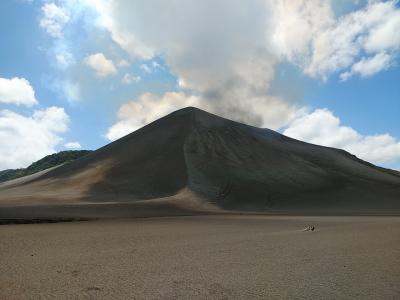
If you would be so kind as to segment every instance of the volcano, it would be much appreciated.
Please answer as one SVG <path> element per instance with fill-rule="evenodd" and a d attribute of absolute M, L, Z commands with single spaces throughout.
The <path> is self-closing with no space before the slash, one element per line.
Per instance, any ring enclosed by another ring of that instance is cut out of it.
<path fill-rule="evenodd" d="M 237 211 L 301 214 L 398 214 L 400 210 L 400 173 L 372 165 L 342 150 L 310 144 L 293 139 L 268 129 L 257 128 L 222 118 L 196 108 L 189 107 L 174 112 L 147 125 L 138 130 L 75 161 L 25 177 L 0 184 L 0 218 L 89 217 L 121 217 Z"/>

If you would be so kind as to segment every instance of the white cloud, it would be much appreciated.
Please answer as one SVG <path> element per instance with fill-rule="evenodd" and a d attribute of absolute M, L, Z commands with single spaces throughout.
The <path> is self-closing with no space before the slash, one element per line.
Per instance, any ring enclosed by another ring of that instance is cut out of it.
<path fill-rule="evenodd" d="M 34 90 L 30 84 L 29 81 L 24 78 L 15 77 L 10 79 L 4 78 L 0 78 L 0 103 L 4 103 L 13 104 L 19 105 L 32 106 L 38 103 L 37 99 L 36 101 Z"/>
<path fill-rule="evenodd" d="M 115 1 L 101 0 L 88 0 L 86 3 L 87 5 L 97 12 L 98 16 L 97 15 L 96 23 L 101 26 L 106 28 L 110 33 L 112 38 L 122 49 L 131 54 L 135 56 L 141 57 L 145 59 L 150 59 L 154 54 L 153 50 L 136 39 L 134 35 L 130 33 L 121 27 L 118 20 L 114 18 L 112 11 L 117 6 L 122 4 L 122 6 L 129 5 L 129 3 L 116 3 Z M 124 10 L 124 7 L 120 8 Z"/>
<path fill-rule="evenodd" d="M 84 60 L 85 64 L 94 70 L 98 76 L 103 77 L 104 77 L 115 74 L 117 70 L 112 60 L 106 58 L 103 53 L 98 53 L 87 56 Z"/>
<path fill-rule="evenodd" d="M 64 143 L 64 147 L 67 149 L 72 150 L 78 150 L 82 148 L 79 142 L 69 142 L 65 144 Z"/>
<path fill-rule="evenodd" d="M 327 109 L 318 109 L 309 114 L 306 114 L 294 120 L 283 133 L 288 136 L 304 141 L 316 144 L 344 149 L 356 155 L 362 159 L 378 164 L 389 163 L 400 163 L 400 141 L 388 134 L 372 135 L 363 135 L 352 128 L 342 125 L 340 121 L 332 112 Z"/>
<path fill-rule="evenodd" d="M 276 52 L 281 55 L 281 58 L 297 65 L 309 76 L 327 78 L 331 74 L 339 71 L 343 73 L 342 79 L 358 73 L 352 73 L 351 69 L 357 61 L 370 61 L 378 54 L 383 53 L 391 60 L 395 57 L 400 47 L 400 11 L 396 6 L 397 1 L 369 1 L 364 8 L 350 12 L 338 18 L 334 15 L 331 2 L 323 0 L 308 1 L 304 0 L 295 1 L 289 0 L 273 0 L 272 17 L 273 22 L 271 39 Z M 379 71 L 387 69 L 382 67 Z"/>
<path fill-rule="evenodd" d="M 200 108 L 210 112 L 217 113 L 224 117 L 228 117 L 241 122 L 250 123 L 258 116 L 260 110 L 263 112 L 260 120 L 256 120 L 263 126 L 276 129 L 285 125 L 303 113 L 303 110 L 297 108 L 289 105 L 277 98 L 270 97 L 267 102 L 262 96 L 259 100 L 255 100 L 254 107 L 249 107 L 246 102 L 243 102 L 241 107 L 224 108 L 222 103 L 221 108 L 198 96 L 188 95 L 182 92 L 169 92 L 161 96 L 148 93 L 142 95 L 137 99 L 122 105 L 118 112 L 118 121 L 107 130 L 106 137 L 111 141 L 115 140 L 165 115 L 174 111 L 185 107 L 192 106 Z M 248 115 L 242 115 L 241 111 L 247 109 Z"/>
<path fill-rule="evenodd" d="M 377 5 L 380 9 L 382 13 L 377 15 L 375 19 L 376 23 L 374 25 L 371 29 L 364 44 L 365 49 L 369 52 L 378 52 L 386 50 L 399 50 L 400 46 L 400 10 L 395 8 L 398 1 L 389 1 L 379 5 L 379 2 Z"/>
<path fill-rule="evenodd" d="M 61 38 L 63 35 L 63 31 L 64 27 L 70 20 L 70 13 L 65 8 L 61 6 L 57 6 L 54 2 L 50 3 L 45 3 L 41 8 L 43 16 L 40 20 L 40 27 L 44 29 L 49 35 L 55 38 Z"/>
<path fill-rule="evenodd" d="M 123 84 L 129 85 L 134 83 L 138 83 L 141 79 L 141 77 L 140 76 L 136 76 L 132 74 L 128 73 L 125 73 L 121 80 Z"/>
<path fill-rule="evenodd" d="M 298 64 L 304 67 L 304 61 L 313 49 L 312 43 L 315 38 L 334 24 L 334 17 L 330 3 L 330 1 L 321 0 L 309 1 L 300 0 L 296 1 L 288 0 L 273 0 L 271 10 L 273 11 L 272 16 L 272 30 L 271 38 L 272 44 L 277 54 L 283 58 Z"/>
<path fill-rule="evenodd" d="M 400 34 L 398 29 L 400 22 L 400 11 L 396 6 L 396 1 L 369 1 L 365 8 L 349 13 L 336 20 L 327 10 L 323 15 L 320 10 L 315 10 L 311 15 L 314 19 L 316 15 L 324 20 L 322 23 L 313 22 L 309 23 L 310 18 L 304 20 L 308 27 L 309 34 L 300 37 L 305 37 L 303 43 L 305 45 L 300 51 L 298 62 L 302 67 L 305 73 L 311 76 L 319 76 L 326 78 L 331 74 L 336 72 L 345 70 L 343 76 L 348 78 L 349 73 L 363 75 L 359 72 L 353 72 L 352 69 L 357 67 L 356 62 L 359 61 L 363 62 L 375 60 L 384 56 L 386 61 L 390 61 L 395 56 L 400 46 Z M 375 68 L 376 72 L 387 69 L 383 67 L 380 69 Z"/>
<path fill-rule="evenodd" d="M 373 75 L 381 71 L 389 68 L 391 64 L 392 57 L 384 52 L 381 52 L 372 57 L 368 58 L 363 58 L 352 66 L 350 71 L 340 74 L 340 78 L 344 81 L 355 74 L 359 74 L 362 77 L 368 77 Z"/>
<path fill-rule="evenodd" d="M 31 163 L 49 154 L 56 152 L 56 147 L 62 140 L 61 134 L 67 131 L 69 119 L 63 108 L 57 107 L 50 107 L 46 109 L 34 111 L 31 116 L 26 116 L 7 110 L 0 110 L 0 141 L 7 141 L 0 144 L 0 169 L 16 168 L 25 167 Z"/>

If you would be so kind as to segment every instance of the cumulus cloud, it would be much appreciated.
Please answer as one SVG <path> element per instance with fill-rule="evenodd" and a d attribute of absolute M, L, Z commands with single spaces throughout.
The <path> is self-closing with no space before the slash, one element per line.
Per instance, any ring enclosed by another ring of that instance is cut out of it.
<path fill-rule="evenodd" d="M 65 144 L 64 143 L 64 148 L 71 150 L 78 150 L 82 148 L 79 142 L 69 142 Z"/>
<path fill-rule="evenodd" d="M 40 27 L 44 29 L 49 35 L 55 38 L 61 38 L 63 35 L 63 31 L 64 27 L 70 20 L 70 13 L 64 7 L 56 5 L 53 1 L 52 3 L 46 3 L 41 7 L 42 13 L 42 17 L 40 20 Z"/>
<path fill-rule="evenodd" d="M 24 78 L 15 77 L 10 79 L 4 78 L 0 78 L 0 103 L 15 104 L 17 105 L 32 106 L 38 103 L 37 99 L 36 101 L 34 90 L 30 84 L 29 81 Z"/>
<path fill-rule="evenodd" d="M 371 53 L 376 52 L 380 52 L 386 50 L 400 50 L 400 10 L 396 7 L 397 1 L 389 1 L 381 3 L 377 1 L 373 2 L 371 0 L 369 8 L 371 21 L 370 31 L 365 40 L 364 45 L 366 51 Z"/>
<path fill-rule="evenodd" d="M 103 53 L 96 53 L 86 57 L 84 60 L 85 64 L 95 71 L 96 74 L 101 77 L 104 77 L 115 74 L 117 70 L 112 60 L 106 58 Z"/>
<path fill-rule="evenodd" d="M 359 74 L 362 77 L 368 77 L 373 75 L 381 71 L 389 68 L 392 60 L 391 56 L 383 52 L 375 55 L 375 56 L 368 58 L 363 58 L 352 66 L 350 71 L 345 72 L 340 75 L 340 78 L 344 81 L 346 80 L 355 74 Z"/>
<path fill-rule="evenodd" d="M 363 73 L 355 71 L 361 64 L 369 62 L 370 68 L 380 60 L 381 65 L 379 69 L 376 67 L 373 68 L 376 72 L 387 69 L 389 63 L 398 53 L 400 45 L 400 34 L 398 29 L 400 22 L 400 11 L 396 6 L 396 1 L 369 1 L 367 5 L 362 9 L 347 14 L 340 18 L 335 18 L 326 6 L 324 10 L 311 8 L 310 12 L 312 12 L 317 15 L 302 21 L 308 24 L 303 26 L 312 34 L 305 35 L 305 40 L 302 44 L 297 61 L 302 67 L 305 73 L 311 76 L 320 76 L 326 79 L 331 74 L 340 71 L 351 69 L 350 74 L 361 74 Z M 319 18 L 323 21 L 315 22 L 308 22 L 314 18 Z M 290 36 L 284 35 L 284 39 Z"/>
<path fill-rule="evenodd" d="M 7 110 L 0 110 L 0 141 L 7 141 L 0 144 L 0 169 L 16 168 L 25 167 L 31 163 L 49 154 L 56 152 L 56 147 L 62 140 L 61 134 L 67 131 L 69 119 L 63 108 L 57 107 L 50 107 L 46 109 L 34 111 L 31 116 L 26 116 Z"/>
<path fill-rule="evenodd" d="M 271 41 L 277 53 L 281 58 L 300 65 L 301 67 L 305 67 L 313 50 L 313 41 L 325 31 L 334 26 L 334 16 L 331 8 L 330 1 L 319 0 L 309 1 L 273 0 L 270 8 L 273 12 L 271 16 L 272 20 L 271 24 L 272 30 Z"/>
<path fill-rule="evenodd" d="M 356 155 L 362 159 L 378 164 L 400 162 L 400 141 L 388 134 L 372 135 L 363 135 L 352 128 L 342 125 L 340 119 L 327 109 L 318 109 L 294 120 L 283 133 L 288 136 L 304 141 L 316 144 L 344 149 Z"/>

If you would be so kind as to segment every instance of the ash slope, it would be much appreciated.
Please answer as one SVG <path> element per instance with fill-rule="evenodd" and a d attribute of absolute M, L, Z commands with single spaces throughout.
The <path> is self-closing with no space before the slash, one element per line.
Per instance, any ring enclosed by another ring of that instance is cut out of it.
<path fill-rule="evenodd" d="M 164 117 L 74 162 L 39 174 L 0 185 L 0 206 L 4 206 L 0 217 L 7 217 L 8 212 L 4 208 L 43 207 L 47 214 L 61 214 L 65 207 L 78 206 L 80 214 L 97 215 L 128 214 L 129 209 L 140 211 L 148 204 L 160 214 L 172 207 L 187 211 L 212 207 L 225 210 L 237 210 L 320 214 L 400 214 L 400 173 L 371 165 L 342 150 L 314 145 L 295 140 L 268 129 L 261 129 L 231 121 L 194 108 L 184 108 Z M 67 214 L 76 214 L 71 208 Z M 106 212 L 100 208 L 107 207 Z"/>

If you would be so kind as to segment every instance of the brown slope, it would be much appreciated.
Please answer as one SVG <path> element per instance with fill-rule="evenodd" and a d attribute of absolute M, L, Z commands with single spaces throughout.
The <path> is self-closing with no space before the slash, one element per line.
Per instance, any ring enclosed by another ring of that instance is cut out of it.
<path fill-rule="evenodd" d="M 130 215 L 130 210 L 140 211 L 146 204 L 162 214 L 173 206 L 184 213 L 193 208 L 194 202 L 208 203 L 224 209 L 261 211 L 311 213 L 400 213 L 400 176 L 360 160 L 344 151 L 305 143 L 289 138 L 270 130 L 256 128 L 221 118 L 194 108 L 187 108 L 175 112 L 148 125 L 106 146 L 83 158 L 35 177 L 0 185 L 0 204 L 7 207 L 40 205 L 47 208 L 46 215 L 61 214 L 67 210 L 65 206 L 79 206 L 80 214 L 93 216 L 114 215 Z M 4 210 L 0 217 L 7 217 L 8 211 Z M 75 211 L 70 209 L 69 215 L 76 215 Z M 60 205 L 57 210 L 52 209 L 54 205 Z"/>

